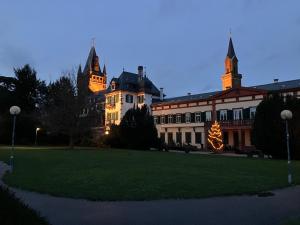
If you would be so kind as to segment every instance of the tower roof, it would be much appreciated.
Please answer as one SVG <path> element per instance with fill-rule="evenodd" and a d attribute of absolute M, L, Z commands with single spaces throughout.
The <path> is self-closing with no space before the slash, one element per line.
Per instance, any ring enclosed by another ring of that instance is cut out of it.
<path fill-rule="evenodd" d="M 234 50 L 233 43 L 231 37 L 230 37 L 228 49 L 227 56 L 230 58 L 236 57 L 236 55 Z"/>
<path fill-rule="evenodd" d="M 93 45 L 90 50 L 89 55 L 86 62 L 83 72 L 86 75 L 88 71 L 93 70 L 93 65 L 95 61 L 93 60 L 97 57 L 98 57 L 96 53 L 95 47 Z M 101 69 L 99 72 L 101 73 Z"/>
<path fill-rule="evenodd" d="M 103 70 L 103 74 L 106 74 L 106 65 L 104 64 Z"/>

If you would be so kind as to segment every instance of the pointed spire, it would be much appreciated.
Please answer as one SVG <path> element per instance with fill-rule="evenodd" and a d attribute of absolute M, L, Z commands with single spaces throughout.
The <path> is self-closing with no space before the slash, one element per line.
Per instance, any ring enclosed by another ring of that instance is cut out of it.
<path fill-rule="evenodd" d="M 79 64 L 78 68 L 77 75 L 81 75 L 82 73 L 81 64 Z"/>
<path fill-rule="evenodd" d="M 230 58 L 236 57 L 233 45 L 232 39 L 230 36 L 228 50 L 227 56 Z"/>
<path fill-rule="evenodd" d="M 103 70 L 103 74 L 106 75 L 107 74 L 106 71 L 106 65 L 104 64 Z"/>

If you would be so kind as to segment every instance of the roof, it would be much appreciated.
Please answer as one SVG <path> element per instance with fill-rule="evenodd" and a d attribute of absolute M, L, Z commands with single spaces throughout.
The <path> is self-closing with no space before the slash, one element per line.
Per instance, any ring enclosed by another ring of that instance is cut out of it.
<path fill-rule="evenodd" d="M 252 86 L 252 88 L 263 89 L 263 90 L 272 91 L 279 91 L 283 90 L 290 89 L 300 88 L 300 79 L 295 79 L 297 80 L 292 80 L 280 82 L 275 82 L 267 84 Z"/>
<path fill-rule="evenodd" d="M 118 78 L 113 78 L 110 83 L 115 82 L 116 86 L 115 85 L 115 90 L 120 90 L 134 92 L 138 92 L 143 91 L 146 93 L 152 94 L 158 96 L 159 96 L 160 92 L 154 84 L 145 76 L 139 77 L 139 75 L 138 74 L 125 71 L 124 70 Z M 108 92 L 115 91 L 111 89 L 111 85 L 110 84 L 106 92 Z"/>
<path fill-rule="evenodd" d="M 296 80 L 285 81 L 281 82 L 273 83 L 248 87 L 242 87 L 242 89 L 252 90 L 269 91 L 280 91 L 292 89 L 300 89 L 300 79 L 296 79 Z M 214 95 L 219 95 L 224 93 L 230 90 L 225 90 L 227 91 L 219 91 L 203 93 L 199 94 L 182 96 L 171 98 L 167 98 L 162 101 L 156 102 L 154 103 L 158 104 L 163 103 L 161 104 L 168 103 L 174 103 L 190 101 L 199 100 L 204 100 L 208 99 L 212 97 L 217 97 Z"/>
<path fill-rule="evenodd" d="M 228 49 L 227 56 L 230 58 L 236 57 L 236 55 L 234 50 L 233 43 L 231 37 L 230 37 Z"/>
<path fill-rule="evenodd" d="M 213 91 L 215 92 L 200 93 L 202 94 L 189 95 L 177 97 L 169 98 L 164 99 L 161 103 L 172 103 L 185 101 L 202 100 L 207 99 L 214 96 L 215 95 L 221 93 L 221 91 Z"/>

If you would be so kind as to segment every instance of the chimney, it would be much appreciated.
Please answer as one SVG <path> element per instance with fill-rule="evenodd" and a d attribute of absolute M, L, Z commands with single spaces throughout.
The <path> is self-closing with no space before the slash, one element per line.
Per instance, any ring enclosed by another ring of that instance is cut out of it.
<path fill-rule="evenodd" d="M 278 83 L 279 79 L 275 78 L 277 79 L 274 79 L 274 83 Z"/>
<path fill-rule="evenodd" d="M 160 99 L 162 102 L 164 98 L 163 89 L 164 88 L 160 88 Z"/>
<path fill-rule="evenodd" d="M 138 74 L 141 78 L 143 75 L 143 66 L 138 66 Z"/>

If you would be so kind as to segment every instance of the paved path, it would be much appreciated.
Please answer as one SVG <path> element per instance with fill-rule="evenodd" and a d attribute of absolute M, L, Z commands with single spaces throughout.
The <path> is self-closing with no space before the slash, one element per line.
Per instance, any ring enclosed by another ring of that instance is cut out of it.
<path fill-rule="evenodd" d="M 193 200 L 172 200 L 150 201 L 140 202 L 136 201 L 116 202 L 98 202 L 79 199 L 72 199 L 55 197 L 44 194 L 40 194 L 11 188 L 21 199 L 34 209 L 41 212 L 53 225 L 161 225 L 196 225 L 200 224 L 209 225 L 221 225 L 225 224 L 232 225 L 280 225 L 281 221 L 291 216 L 296 216 L 300 214 L 300 187 L 298 186 L 272 192 L 276 195 L 269 197 L 245 196 L 221 197 Z"/>

